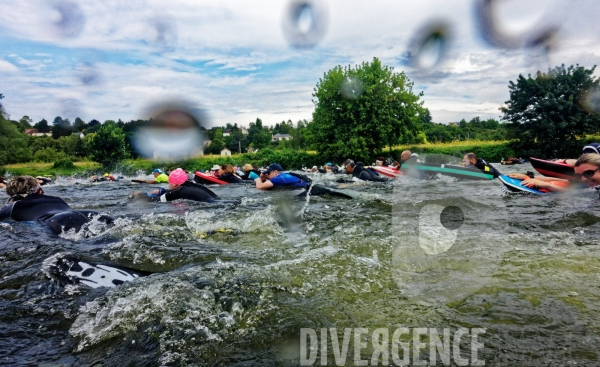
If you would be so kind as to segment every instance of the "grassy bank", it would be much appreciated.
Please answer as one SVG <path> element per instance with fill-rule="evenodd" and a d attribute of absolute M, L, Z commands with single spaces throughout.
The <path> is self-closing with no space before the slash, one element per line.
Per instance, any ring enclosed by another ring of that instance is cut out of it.
<path fill-rule="evenodd" d="M 53 168 L 54 163 L 49 163 L 31 162 L 7 165 L 1 168 L 0 169 L 0 174 L 40 176 L 55 176 L 59 175 L 62 176 L 76 174 L 83 174 L 87 172 L 93 172 L 101 170 L 102 166 L 95 162 L 83 161 L 85 162 L 74 162 L 75 168 Z"/>

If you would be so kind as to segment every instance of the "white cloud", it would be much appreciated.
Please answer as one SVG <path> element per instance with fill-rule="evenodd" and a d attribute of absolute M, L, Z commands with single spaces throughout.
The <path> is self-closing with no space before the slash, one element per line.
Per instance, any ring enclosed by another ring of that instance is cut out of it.
<path fill-rule="evenodd" d="M 10 63 L 4 60 L 0 59 L 0 72 L 5 73 L 17 72 L 19 70 L 17 67 Z"/>
<path fill-rule="evenodd" d="M 595 19 L 597 5 L 594 0 L 579 0 L 577 7 L 569 7 L 565 13 L 556 12 L 561 6 L 559 0 L 507 1 L 498 14 L 505 28 L 515 32 L 528 29 L 546 16 L 547 9 L 565 23 L 558 35 L 557 47 L 548 60 L 521 50 L 500 50 L 489 47 L 480 40 L 471 1 L 455 0 L 438 1 L 428 0 L 410 2 L 384 1 L 369 3 L 345 0 L 322 0 L 329 13 L 328 31 L 314 49 L 300 50 L 289 47 L 281 28 L 287 1 L 273 0 L 176 0 L 167 3 L 161 0 L 102 1 L 98 2 L 78 1 L 83 21 L 76 33 L 67 36 L 54 22 L 59 14 L 47 0 L 30 1 L 6 0 L 0 6 L 0 35 L 5 41 L 5 50 L 0 51 L 0 70 L 3 74 L 4 104 L 11 114 L 50 119 L 61 113 L 81 113 L 84 119 L 137 119 L 150 102 L 173 95 L 188 99 L 208 109 L 214 124 L 233 122 L 245 124 L 260 116 L 267 123 L 311 117 L 313 109 L 310 93 L 323 73 L 337 65 L 354 65 L 377 57 L 398 71 L 404 70 L 415 83 L 415 91 L 425 90 L 424 102 L 438 123 L 476 117 L 495 117 L 499 115 L 498 107 L 508 98 L 508 81 L 551 65 L 579 63 L 590 68 L 600 56 L 600 28 Z M 446 61 L 435 70 L 426 72 L 404 65 L 403 56 L 417 33 L 427 23 L 441 19 L 451 25 L 453 37 Z M 1 59 L 9 57 L 14 64 Z"/>

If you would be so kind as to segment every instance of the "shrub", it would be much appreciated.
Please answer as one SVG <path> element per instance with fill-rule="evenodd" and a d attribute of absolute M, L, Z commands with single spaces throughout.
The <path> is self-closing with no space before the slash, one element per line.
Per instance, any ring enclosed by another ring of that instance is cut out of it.
<path fill-rule="evenodd" d="M 54 162 L 53 168 L 58 169 L 73 169 L 76 167 L 75 166 L 71 160 L 72 159 L 66 158 L 62 158 L 64 159 L 60 159 Z"/>
<path fill-rule="evenodd" d="M 41 162 L 45 162 L 47 163 L 52 162 L 66 158 L 67 158 L 66 154 L 62 152 L 56 150 L 52 148 L 42 148 L 44 149 L 37 150 L 34 155 L 34 161 Z"/>

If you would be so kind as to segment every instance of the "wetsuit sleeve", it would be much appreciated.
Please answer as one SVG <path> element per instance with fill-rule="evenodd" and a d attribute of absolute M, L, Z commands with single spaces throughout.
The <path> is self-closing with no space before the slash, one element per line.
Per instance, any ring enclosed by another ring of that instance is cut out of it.
<path fill-rule="evenodd" d="M 147 198 L 151 201 L 161 201 L 161 197 L 168 191 L 166 190 L 161 188 L 157 194 L 154 194 L 150 192 L 146 193 Z"/>
<path fill-rule="evenodd" d="M 164 202 L 175 201 L 173 200 L 181 199 L 181 191 L 179 187 L 178 189 L 172 190 L 164 190 L 160 195 L 159 201 Z"/>
<path fill-rule="evenodd" d="M 12 209 L 14 203 L 11 203 L 6 205 L 1 209 L 0 210 L 0 220 L 6 219 L 11 217 Z"/>

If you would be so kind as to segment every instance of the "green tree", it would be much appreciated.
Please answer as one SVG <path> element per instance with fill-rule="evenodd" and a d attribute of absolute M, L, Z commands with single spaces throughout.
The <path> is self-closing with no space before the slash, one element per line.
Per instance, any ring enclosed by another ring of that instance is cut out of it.
<path fill-rule="evenodd" d="M 338 66 L 327 72 L 318 82 L 313 94 L 315 107 L 313 114 L 313 120 L 309 125 L 309 138 L 318 152 L 330 159 L 358 158 L 365 159 L 381 152 L 384 147 L 395 145 L 402 136 L 415 136 L 420 130 L 420 114 L 425 112 L 419 99 L 422 94 L 414 94 L 412 90 L 413 84 L 403 72 L 397 73 L 387 66 L 383 66 L 376 57 L 371 63 L 366 62 L 354 68 Z"/>
<path fill-rule="evenodd" d="M 207 149 L 208 153 L 213 154 L 220 154 L 221 150 L 225 148 L 225 143 L 222 138 L 217 138 L 213 139 Z"/>
<path fill-rule="evenodd" d="M 522 154 L 527 155 L 549 158 L 577 156 L 581 150 L 581 144 L 579 140 L 587 134 L 598 131 L 600 124 L 600 116 L 589 112 L 584 109 L 586 94 L 600 85 L 600 79 L 592 77 L 596 67 L 587 69 L 578 65 L 567 67 L 562 65 L 543 73 L 538 71 L 535 77 L 519 75 L 517 82 L 509 81 L 510 98 L 500 110 L 504 113 L 503 119 L 509 122 L 509 137 L 515 139 L 514 148 Z"/>
<path fill-rule="evenodd" d="M 252 146 L 256 149 L 263 149 L 269 146 L 271 142 L 272 135 L 269 131 L 265 130 L 264 130 L 258 134 L 254 135 L 252 143 Z"/>
<path fill-rule="evenodd" d="M 33 126 L 41 133 L 48 133 L 50 132 L 50 128 L 47 121 L 44 118 L 37 123 Z"/>
<path fill-rule="evenodd" d="M 6 119 L 4 120 L 8 120 L 10 119 L 10 115 L 8 114 L 4 108 L 3 104 L 0 102 L 0 113 L 0 117 Z M 1 101 L 4 97 L 3 94 L 0 93 L 0 101 Z"/>
<path fill-rule="evenodd" d="M 15 163 L 26 162 L 31 159 L 31 152 L 27 146 L 27 137 L 19 132 L 16 126 L 4 118 L 4 116 L 0 113 L 0 165 Z"/>
<path fill-rule="evenodd" d="M 87 125 L 81 118 L 77 117 L 74 122 L 73 125 L 73 130 L 76 131 L 82 132 L 83 131 L 86 129 Z"/>
<path fill-rule="evenodd" d="M 33 128 L 32 127 L 32 119 L 28 116 L 23 116 L 20 120 L 19 119 L 18 128 L 20 132 L 24 132 L 25 130 Z"/>
<path fill-rule="evenodd" d="M 58 116 L 54 119 L 53 123 L 52 132 L 52 136 L 55 140 L 62 136 L 67 136 L 71 135 L 72 131 L 71 123 L 70 123 L 69 119 L 63 119 L 59 116 Z"/>
<path fill-rule="evenodd" d="M 115 124 L 110 124 L 105 126 L 101 126 L 98 131 L 89 137 L 86 142 L 86 147 L 89 153 L 91 159 L 105 166 L 111 164 L 113 164 L 123 159 L 127 158 L 127 153 L 125 145 L 125 135 L 122 130 Z"/>

